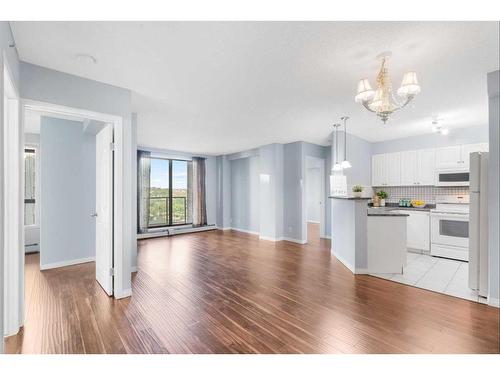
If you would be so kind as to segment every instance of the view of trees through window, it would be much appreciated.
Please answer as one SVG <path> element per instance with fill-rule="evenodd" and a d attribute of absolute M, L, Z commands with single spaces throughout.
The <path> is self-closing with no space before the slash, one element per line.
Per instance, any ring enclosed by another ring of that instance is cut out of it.
<path fill-rule="evenodd" d="M 24 199 L 24 217 L 25 225 L 32 225 L 36 224 L 35 195 L 36 167 L 36 153 L 35 149 L 29 148 L 25 148 L 24 153 L 25 176 Z"/>
<path fill-rule="evenodd" d="M 192 165 L 191 161 L 151 158 L 151 165 L 150 190 L 150 203 L 149 226 L 154 227 L 188 224 L 192 222 Z"/>

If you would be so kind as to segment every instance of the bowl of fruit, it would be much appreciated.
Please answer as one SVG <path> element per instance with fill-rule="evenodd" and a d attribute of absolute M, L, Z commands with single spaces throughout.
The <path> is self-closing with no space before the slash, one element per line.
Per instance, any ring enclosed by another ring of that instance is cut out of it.
<path fill-rule="evenodd" d="M 425 201 L 421 200 L 412 200 L 411 203 L 412 207 L 419 208 L 424 208 L 426 204 Z"/>

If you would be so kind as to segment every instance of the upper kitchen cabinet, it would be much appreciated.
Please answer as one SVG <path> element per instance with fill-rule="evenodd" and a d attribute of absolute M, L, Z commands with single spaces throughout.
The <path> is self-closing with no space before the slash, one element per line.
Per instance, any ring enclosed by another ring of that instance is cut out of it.
<path fill-rule="evenodd" d="M 428 150 L 420 150 L 401 152 L 401 181 L 400 185 L 404 186 L 425 185 L 434 185 L 434 173 L 435 169 L 434 165 L 435 159 L 434 161 L 435 153 L 433 148 Z"/>
<path fill-rule="evenodd" d="M 447 147 L 439 148 L 435 150 L 435 169 L 451 169 L 462 168 L 463 166 L 461 155 L 461 146 L 451 146 Z"/>
<path fill-rule="evenodd" d="M 469 169 L 469 161 L 470 153 L 475 152 L 484 151 L 488 151 L 488 143 L 478 143 L 476 144 L 468 144 L 448 147 L 440 148 L 436 149 L 436 153 L 435 157 L 436 163 L 436 169 Z"/>
<path fill-rule="evenodd" d="M 397 186 L 401 184 L 401 153 L 390 153 L 386 154 L 378 154 L 372 156 L 372 186 Z"/>
<path fill-rule="evenodd" d="M 489 148 L 489 144 L 487 143 L 478 143 L 476 144 L 470 144 L 462 145 L 461 148 L 461 159 L 462 157 L 464 167 L 468 169 L 470 164 L 470 154 L 474 152 L 488 152 Z"/>
<path fill-rule="evenodd" d="M 383 186 L 387 185 L 387 170 L 388 172 L 387 163 L 387 154 L 378 154 L 372 156 L 372 186 Z"/>
<path fill-rule="evenodd" d="M 417 170 L 416 174 L 417 178 L 417 185 L 434 185 L 435 175 L 435 149 L 426 149 L 417 151 Z"/>

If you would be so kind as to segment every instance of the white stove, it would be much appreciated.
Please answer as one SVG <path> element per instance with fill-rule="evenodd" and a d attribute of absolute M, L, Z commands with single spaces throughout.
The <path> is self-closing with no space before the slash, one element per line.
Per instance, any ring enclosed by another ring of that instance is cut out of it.
<path fill-rule="evenodd" d="M 431 224 L 431 255 L 436 256 L 460 260 L 468 261 L 469 257 L 469 195 L 444 195 L 438 197 L 436 201 L 436 208 L 431 210 L 430 214 Z"/>

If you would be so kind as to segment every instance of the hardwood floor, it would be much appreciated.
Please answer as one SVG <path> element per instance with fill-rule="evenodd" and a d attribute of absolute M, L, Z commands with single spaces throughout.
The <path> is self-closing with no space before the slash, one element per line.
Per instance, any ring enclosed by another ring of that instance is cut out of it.
<path fill-rule="evenodd" d="M 90 263 L 40 272 L 38 255 L 26 256 L 26 324 L 18 335 L 6 339 L 6 351 L 12 353 L 500 353 L 499 310 L 488 306 L 364 275 L 355 277 L 329 253 L 329 240 L 317 239 L 306 245 L 283 242 L 260 241 L 257 236 L 231 231 L 210 231 L 165 238 L 146 239 L 139 242 L 138 264 L 139 272 L 133 275 L 133 297 L 118 301 L 107 297 L 94 280 L 94 263 Z"/>

